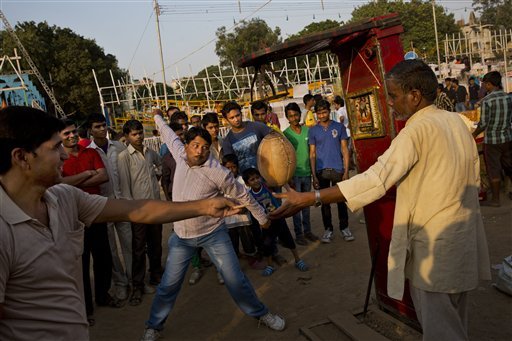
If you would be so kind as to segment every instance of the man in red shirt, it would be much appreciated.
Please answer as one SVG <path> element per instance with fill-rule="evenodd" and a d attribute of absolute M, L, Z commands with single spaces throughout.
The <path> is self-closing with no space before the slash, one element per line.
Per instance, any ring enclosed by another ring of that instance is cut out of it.
<path fill-rule="evenodd" d="M 87 317 L 91 327 L 95 322 L 93 316 L 94 309 L 90 279 L 90 259 L 91 253 L 94 261 L 93 266 L 96 304 L 100 306 L 112 306 L 116 304 L 108 292 L 111 285 L 112 263 L 106 223 L 94 224 L 85 230 L 84 241 L 84 248 L 82 258 L 84 291 Z M 96 150 L 78 145 L 77 125 L 72 121 L 68 120 L 64 122 L 66 126 L 60 133 L 63 147 L 69 157 L 64 161 L 62 169 L 63 183 L 75 186 L 90 194 L 100 194 L 100 184 L 108 182 L 108 175 L 101 157 Z"/>

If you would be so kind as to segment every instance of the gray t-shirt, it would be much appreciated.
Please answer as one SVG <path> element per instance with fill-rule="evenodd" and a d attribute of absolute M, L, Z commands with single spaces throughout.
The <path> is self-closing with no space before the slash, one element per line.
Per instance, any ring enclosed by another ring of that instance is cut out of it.
<path fill-rule="evenodd" d="M 3 306 L 4 319 L 0 319 L 0 340 L 88 340 L 88 326 L 84 307 L 81 258 L 83 251 L 84 226 L 89 226 L 104 208 L 107 198 L 88 194 L 74 187 L 61 184 L 49 188 L 44 195 L 44 200 L 48 207 L 49 227 L 30 217 L 15 204 L 0 186 L 0 302 Z"/>
<path fill-rule="evenodd" d="M 232 130 L 227 134 L 223 141 L 223 145 L 222 146 L 224 155 L 233 154 L 237 156 L 239 164 L 239 172 L 240 174 L 245 170 L 249 168 L 257 168 L 257 151 L 262 139 L 273 130 L 271 128 L 259 122 L 254 122 L 249 121 L 245 122 L 245 129 L 238 133 L 233 132 Z"/>

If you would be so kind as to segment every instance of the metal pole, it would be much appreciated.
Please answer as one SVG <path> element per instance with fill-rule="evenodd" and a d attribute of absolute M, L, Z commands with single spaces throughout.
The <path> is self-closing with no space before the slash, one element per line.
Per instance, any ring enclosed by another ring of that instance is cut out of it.
<path fill-rule="evenodd" d="M 161 39 L 160 30 L 159 20 L 160 10 L 157 0 L 154 0 L 154 8 L 156 15 L 156 19 L 157 31 L 158 39 L 160 54 L 160 58 L 162 70 L 163 84 L 164 92 L 165 108 L 161 109 L 166 109 L 168 105 L 167 90 L 166 86 L 165 69 L 163 55 Z M 157 99 L 157 104 L 158 102 L 158 97 Z"/>
<path fill-rule="evenodd" d="M 500 39 L 502 43 L 503 52 L 504 60 L 504 64 L 505 84 L 505 92 L 509 92 L 508 80 L 507 73 L 508 75 L 507 58 L 507 48 L 506 29 L 505 32 L 505 38 L 503 42 L 502 30 L 500 28 Z"/>

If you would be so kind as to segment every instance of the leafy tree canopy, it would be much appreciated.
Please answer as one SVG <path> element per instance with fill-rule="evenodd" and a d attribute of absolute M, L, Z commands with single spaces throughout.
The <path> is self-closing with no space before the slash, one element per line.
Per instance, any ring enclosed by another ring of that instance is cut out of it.
<path fill-rule="evenodd" d="M 380 16 L 394 12 L 399 13 L 405 32 L 402 37 L 403 46 L 406 51 L 410 49 L 412 43 L 415 49 L 421 54 L 425 53 L 428 57 L 433 58 L 436 54 L 435 37 L 435 33 L 433 20 L 432 5 L 430 1 L 414 0 L 407 2 L 400 0 L 395 1 L 379 0 L 357 7 L 352 13 L 352 17 L 351 22 L 363 19 L 364 18 Z M 443 37 L 447 34 L 459 33 L 459 29 L 455 22 L 453 14 L 449 14 L 445 12 L 442 6 L 436 4 L 435 9 L 439 42 L 441 45 Z"/>
<path fill-rule="evenodd" d="M 343 23 L 344 22 L 339 22 L 332 20 L 328 19 L 320 22 L 314 22 L 309 24 L 302 29 L 302 30 L 286 39 L 287 40 L 291 40 L 310 34 L 327 30 L 334 28 L 340 27 Z"/>
<path fill-rule="evenodd" d="M 47 22 L 36 23 L 32 21 L 16 24 L 15 32 L 43 77 L 53 90 L 59 103 L 67 114 L 75 112 L 79 119 L 85 114 L 100 111 L 100 101 L 91 69 L 95 69 L 100 84 L 111 84 L 109 69 L 112 70 L 115 79 L 123 77 L 126 73 L 118 67 L 118 63 L 116 57 L 110 54 L 105 54 L 104 50 L 93 40 L 82 37 L 69 29 L 55 26 L 49 26 Z M 17 47 L 13 39 L 7 31 L 1 31 L 0 38 L 4 54 L 13 55 L 13 49 Z M 28 63 L 22 59 L 22 70 L 29 70 Z M 46 98 L 47 106 L 52 107 L 52 103 Z M 46 95 L 45 91 L 40 87 L 41 94 Z M 38 84 L 36 78 L 32 77 L 33 81 Z"/>
<path fill-rule="evenodd" d="M 233 31 L 228 33 L 225 26 L 218 28 L 216 34 L 218 39 L 216 44 L 215 51 L 220 59 L 221 65 L 230 65 L 231 61 L 235 65 L 242 55 L 250 53 L 260 49 L 274 45 L 281 42 L 281 30 L 277 26 L 273 31 L 263 19 L 255 18 L 248 21 L 241 21 L 239 25 Z"/>
<path fill-rule="evenodd" d="M 492 24 L 498 29 L 504 28 L 505 29 L 512 29 L 512 0 L 474 0 L 473 5 L 476 11 L 480 12 L 480 19 L 483 24 Z"/>

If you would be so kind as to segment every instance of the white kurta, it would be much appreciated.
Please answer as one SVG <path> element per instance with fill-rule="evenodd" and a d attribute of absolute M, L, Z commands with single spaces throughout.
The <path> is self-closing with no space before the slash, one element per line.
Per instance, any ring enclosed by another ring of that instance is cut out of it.
<path fill-rule="evenodd" d="M 407 277 L 415 287 L 427 291 L 447 293 L 458 293 L 476 288 L 479 279 L 490 279 L 490 266 L 487 245 L 478 198 L 480 175 L 479 157 L 474 140 L 463 122 L 457 114 L 441 110 L 432 105 L 415 113 L 392 142 L 388 150 L 365 172 L 338 184 L 351 210 L 356 210 L 382 197 L 390 187 L 397 184 L 397 195 L 391 243 L 388 258 L 388 296 L 402 300 L 404 289 L 404 281 Z"/>

